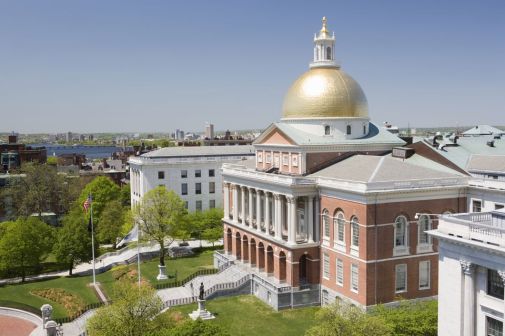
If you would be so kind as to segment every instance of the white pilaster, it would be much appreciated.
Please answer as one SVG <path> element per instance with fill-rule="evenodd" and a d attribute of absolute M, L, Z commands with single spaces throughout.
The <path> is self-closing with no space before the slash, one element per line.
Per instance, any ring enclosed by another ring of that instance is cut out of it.
<path fill-rule="evenodd" d="M 256 189 L 256 230 L 259 232 L 261 232 L 261 193 L 259 189 Z"/>
<path fill-rule="evenodd" d="M 464 260 L 460 260 L 460 262 L 464 276 L 464 296 L 462 301 L 463 305 L 463 324 L 464 336 L 474 336 L 475 326 L 475 306 L 474 273 L 475 265 L 468 261 Z"/>
<path fill-rule="evenodd" d="M 238 213 L 239 215 L 238 206 L 238 186 L 234 184 L 233 186 L 232 184 L 233 202 L 233 220 L 236 222 L 238 222 Z"/>
<path fill-rule="evenodd" d="M 254 214 L 253 207 L 253 188 L 248 188 L 248 213 L 248 217 L 247 217 L 250 228 L 251 227 L 253 226 L 253 212 Z"/>
<path fill-rule="evenodd" d="M 297 220 L 297 198 L 295 197 L 289 197 L 288 200 L 289 207 L 288 210 L 290 214 L 290 219 L 287 226 L 288 230 L 288 244 L 295 244 L 296 242 Z"/>
<path fill-rule="evenodd" d="M 242 224 L 246 225 L 246 219 L 245 202 L 246 188 L 245 186 L 241 186 L 241 216 Z"/>
<path fill-rule="evenodd" d="M 282 214 L 281 209 L 281 195 L 277 194 L 274 194 L 275 202 L 275 219 L 274 224 L 275 238 L 279 240 L 282 240 L 282 235 L 281 230 L 282 232 L 281 223 L 281 219 Z"/>
<path fill-rule="evenodd" d="M 271 212 L 270 205 L 271 194 L 267 192 L 265 192 L 265 214 L 264 221 L 265 231 L 268 235 L 269 231 L 269 228 L 271 223 L 270 220 L 271 215 L 270 212 Z"/>
<path fill-rule="evenodd" d="M 225 182 L 223 185 L 223 193 L 224 199 L 223 197 L 224 206 L 223 204 L 224 210 L 224 217 L 225 219 L 229 219 L 230 210 L 229 207 L 229 183 Z"/>
<path fill-rule="evenodd" d="M 313 243 L 314 241 L 314 208 L 313 203 L 314 197 L 310 196 L 308 196 L 308 210 L 307 221 L 308 239 L 308 243 Z"/>

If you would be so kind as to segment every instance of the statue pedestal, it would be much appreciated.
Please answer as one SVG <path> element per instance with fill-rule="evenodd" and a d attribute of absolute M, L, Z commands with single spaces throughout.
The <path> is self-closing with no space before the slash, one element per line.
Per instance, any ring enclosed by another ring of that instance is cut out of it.
<path fill-rule="evenodd" d="M 214 315 L 205 309 L 205 300 L 197 299 L 198 305 L 198 310 L 192 311 L 194 312 L 187 314 L 189 315 L 191 319 L 195 320 L 199 318 L 203 320 L 215 319 L 214 318 L 216 317 Z"/>
<path fill-rule="evenodd" d="M 157 280 L 164 280 L 168 279 L 167 275 L 166 274 L 166 266 L 159 265 L 159 273 L 157 277 Z"/>

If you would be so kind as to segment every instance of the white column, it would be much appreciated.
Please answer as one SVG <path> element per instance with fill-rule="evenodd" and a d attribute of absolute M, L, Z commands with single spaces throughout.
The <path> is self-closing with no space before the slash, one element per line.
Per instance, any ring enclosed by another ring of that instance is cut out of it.
<path fill-rule="evenodd" d="M 245 194 L 246 188 L 245 186 L 241 186 L 241 214 L 242 224 L 246 225 L 245 224 L 246 220 L 245 209 Z"/>
<path fill-rule="evenodd" d="M 288 224 L 287 226 L 288 230 L 288 243 L 291 244 L 295 244 L 296 242 L 297 220 L 297 198 L 295 197 L 289 197 L 288 200 L 289 207 L 288 210 L 290 214 Z"/>
<path fill-rule="evenodd" d="M 249 226 L 252 227 L 253 225 L 253 188 L 248 188 L 248 217 Z"/>
<path fill-rule="evenodd" d="M 238 208 L 239 210 L 238 201 L 238 186 L 234 184 L 233 186 L 232 184 L 233 202 L 233 220 L 236 222 L 238 222 L 238 215 L 239 213 Z"/>
<path fill-rule="evenodd" d="M 308 196 L 308 214 L 307 219 L 308 239 L 308 243 L 313 243 L 314 241 L 314 210 L 313 203 L 314 197 L 310 196 Z"/>
<path fill-rule="evenodd" d="M 475 324 L 475 302 L 474 279 L 474 273 L 475 265 L 468 261 L 464 260 L 460 260 L 460 262 L 464 276 L 464 296 L 462 301 L 463 305 L 463 326 L 464 336 L 474 336 Z"/>
<path fill-rule="evenodd" d="M 256 189 L 256 228 L 258 232 L 261 232 L 261 194 L 259 189 Z"/>
<path fill-rule="evenodd" d="M 278 194 L 274 194 L 275 202 L 275 219 L 274 224 L 275 238 L 279 240 L 282 240 L 281 226 L 281 214 L 282 216 L 281 209 L 281 195 Z"/>
<path fill-rule="evenodd" d="M 268 234 L 270 225 L 270 213 L 271 209 L 270 208 L 270 204 L 271 194 L 266 192 L 265 193 L 265 215 L 264 222 L 265 230 L 266 234 Z"/>
<path fill-rule="evenodd" d="M 229 183 L 225 182 L 223 185 L 223 194 L 224 200 L 223 198 L 224 208 L 224 217 L 225 219 L 229 219 L 230 210 L 229 207 Z"/>
<path fill-rule="evenodd" d="M 316 197 L 315 206 L 315 217 L 314 215 L 315 221 L 314 225 L 315 231 L 314 229 L 315 235 L 314 233 L 315 238 L 314 239 L 315 241 L 319 241 L 321 240 L 320 235 L 320 201 L 318 197 Z"/>

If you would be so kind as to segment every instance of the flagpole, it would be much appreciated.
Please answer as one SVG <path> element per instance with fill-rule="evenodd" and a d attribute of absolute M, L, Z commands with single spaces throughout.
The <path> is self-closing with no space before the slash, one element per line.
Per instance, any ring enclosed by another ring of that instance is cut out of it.
<path fill-rule="evenodd" d="M 95 261 L 94 242 L 94 235 L 93 216 L 93 205 L 92 196 L 90 192 L 89 197 L 91 199 L 90 210 L 91 210 L 90 215 L 91 226 L 92 244 L 92 249 L 93 277 L 93 286 L 96 287 L 96 282 L 95 265 Z"/>

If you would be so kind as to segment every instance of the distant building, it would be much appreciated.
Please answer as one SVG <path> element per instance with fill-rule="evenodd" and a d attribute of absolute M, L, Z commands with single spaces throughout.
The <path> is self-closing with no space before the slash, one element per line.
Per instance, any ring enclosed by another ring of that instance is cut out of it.
<path fill-rule="evenodd" d="M 483 213 L 472 213 L 441 216 L 437 229 L 429 232 L 432 237 L 437 238 L 439 254 L 438 281 L 439 286 L 438 297 L 438 335 L 449 336 L 457 336 L 464 335 L 472 336 L 503 335 L 503 325 L 505 316 L 504 293 L 505 269 L 505 213 L 501 211 L 492 211 Z"/>
<path fill-rule="evenodd" d="M 4 173 L 13 170 L 19 169 L 24 163 L 29 162 L 45 163 L 47 159 L 47 152 L 44 147 L 38 148 L 33 148 L 17 142 L 18 138 L 17 134 L 12 134 L 8 136 L 8 143 L 4 144 L 0 144 L 0 173 Z"/>
<path fill-rule="evenodd" d="M 215 146 L 236 145 L 251 145 L 253 141 L 253 139 L 244 139 L 243 137 L 239 136 L 232 136 L 229 130 L 227 130 L 224 136 L 220 137 L 207 138 L 203 139 L 202 144 L 205 146 Z"/>
<path fill-rule="evenodd" d="M 174 190 L 184 200 L 189 211 L 195 211 L 222 207 L 222 186 L 221 167 L 223 163 L 239 163 L 246 158 L 255 155 L 251 146 L 217 147 L 197 146 L 199 147 L 168 147 L 149 152 L 137 157 L 129 157 L 131 197 L 132 206 L 136 205 L 148 191 L 158 186 L 164 186 L 168 189 Z"/>
<path fill-rule="evenodd" d="M 205 127 L 205 132 L 204 137 L 207 139 L 213 139 L 214 137 L 214 125 L 209 123 Z"/>
<path fill-rule="evenodd" d="M 71 132 L 67 132 L 66 135 L 66 139 L 65 137 L 66 142 L 72 142 L 73 140 L 73 133 Z"/>

